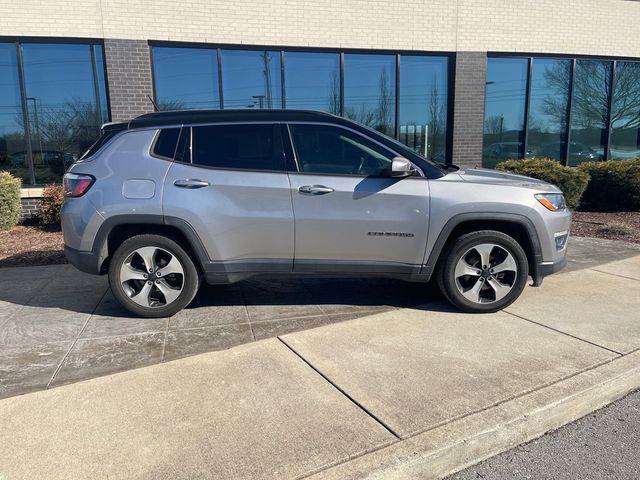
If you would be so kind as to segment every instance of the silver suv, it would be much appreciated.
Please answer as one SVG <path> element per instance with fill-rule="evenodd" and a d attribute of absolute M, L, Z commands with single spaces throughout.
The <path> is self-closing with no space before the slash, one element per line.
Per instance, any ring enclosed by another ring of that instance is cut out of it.
<path fill-rule="evenodd" d="M 530 276 L 534 286 L 565 265 L 570 218 L 561 190 L 534 179 L 487 170 L 466 169 L 430 162 L 405 146 L 367 127 L 326 113 L 288 110 L 228 111 L 183 111 L 146 114 L 126 123 L 106 124 L 100 139 L 64 176 L 66 198 L 62 215 L 66 256 L 80 271 L 107 275 L 115 297 L 132 313 L 147 317 L 171 316 L 192 302 L 203 279 L 210 284 L 231 283 L 259 275 L 350 276 L 379 276 L 426 283 L 434 276 L 448 301 L 467 312 L 493 312 L 508 306 L 520 295 Z"/>

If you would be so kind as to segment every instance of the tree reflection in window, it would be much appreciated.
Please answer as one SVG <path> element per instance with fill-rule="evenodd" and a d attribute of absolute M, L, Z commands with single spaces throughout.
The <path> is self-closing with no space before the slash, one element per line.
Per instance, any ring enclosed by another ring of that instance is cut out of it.
<path fill-rule="evenodd" d="M 623 160 L 640 157 L 640 62 L 617 62 L 614 89 L 614 101 L 612 111 L 612 127 L 610 149 L 610 158 Z"/>

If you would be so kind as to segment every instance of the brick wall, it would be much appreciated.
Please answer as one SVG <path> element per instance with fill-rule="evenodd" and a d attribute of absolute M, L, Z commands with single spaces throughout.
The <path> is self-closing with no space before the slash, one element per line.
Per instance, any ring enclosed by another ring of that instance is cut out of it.
<path fill-rule="evenodd" d="M 406 0 L 399 2 L 384 0 L 326 0 L 315 2 L 284 0 L 190 0 L 186 2 L 171 0 L 0 0 L 0 31 L 3 35 L 147 39 L 203 42 L 330 47 L 376 48 L 445 51 L 512 51 L 640 57 L 640 44 L 637 33 L 640 22 L 640 2 L 617 0 Z"/>
<path fill-rule="evenodd" d="M 27 221 L 39 217 L 41 213 L 40 206 L 41 198 L 21 198 L 21 208 L 20 222 Z"/>
<path fill-rule="evenodd" d="M 146 41 L 138 40 L 106 39 L 104 41 L 112 121 L 125 121 L 142 114 L 153 111 L 153 105 L 148 97 L 153 97 L 149 47 Z"/>
<path fill-rule="evenodd" d="M 453 123 L 453 150 L 452 157 L 453 163 L 463 166 L 480 166 L 482 154 L 484 104 L 486 73 L 486 54 L 478 52 L 458 52 L 456 58 Z"/>

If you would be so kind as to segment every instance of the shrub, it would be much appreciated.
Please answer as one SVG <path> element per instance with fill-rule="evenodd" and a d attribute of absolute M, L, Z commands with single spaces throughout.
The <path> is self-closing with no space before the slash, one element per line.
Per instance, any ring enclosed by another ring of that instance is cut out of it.
<path fill-rule="evenodd" d="M 60 217 L 64 196 L 63 186 L 58 184 L 52 184 L 45 187 L 43 190 L 41 202 L 41 209 L 43 222 L 47 224 L 56 224 L 60 223 Z"/>
<path fill-rule="evenodd" d="M 8 172 L 0 171 L 0 230 L 9 230 L 16 226 L 19 220 L 21 209 L 20 191 L 21 187 L 21 180 L 15 177 Z"/>
<path fill-rule="evenodd" d="M 512 173 L 524 175 L 545 181 L 558 187 L 564 194 L 568 205 L 571 209 L 575 209 L 580 203 L 581 196 L 587 187 L 589 179 L 588 174 L 584 172 L 571 167 L 566 167 L 554 160 L 550 159 L 533 159 L 531 160 L 511 160 L 503 162 L 497 165 L 496 169 Z"/>
<path fill-rule="evenodd" d="M 640 211 L 640 158 L 631 160 L 613 160 L 602 162 L 589 162 L 581 164 L 577 169 L 588 174 L 591 179 L 584 195 L 581 207 L 588 210 L 601 211 Z"/>

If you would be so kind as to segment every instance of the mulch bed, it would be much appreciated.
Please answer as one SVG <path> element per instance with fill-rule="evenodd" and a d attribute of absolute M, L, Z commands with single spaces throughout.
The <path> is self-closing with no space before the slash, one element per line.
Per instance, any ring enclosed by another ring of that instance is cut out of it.
<path fill-rule="evenodd" d="M 603 238 L 605 239 L 620 240 L 635 243 L 640 243 L 640 212 L 573 212 L 571 234 L 575 236 Z"/>
<path fill-rule="evenodd" d="M 63 246 L 62 234 L 59 226 L 25 225 L 20 225 L 9 231 L 0 231 L 0 267 L 31 266 L 39 265 L 62 264 L 67 262 L 62 250 Z M 597 212 L 574 212 L 571 232 L 573 236 L 592 237 L 631 242 L 640 244 L 640 212 Z"/>
<path fill-rule="evenodd" d="M 59 226 L 21 225 L 9 231 L 0 231 L 0 267 L 28 266 L 58 264 L 67 263 L 66 259 L 63 253 L 63 237 Z"/>

